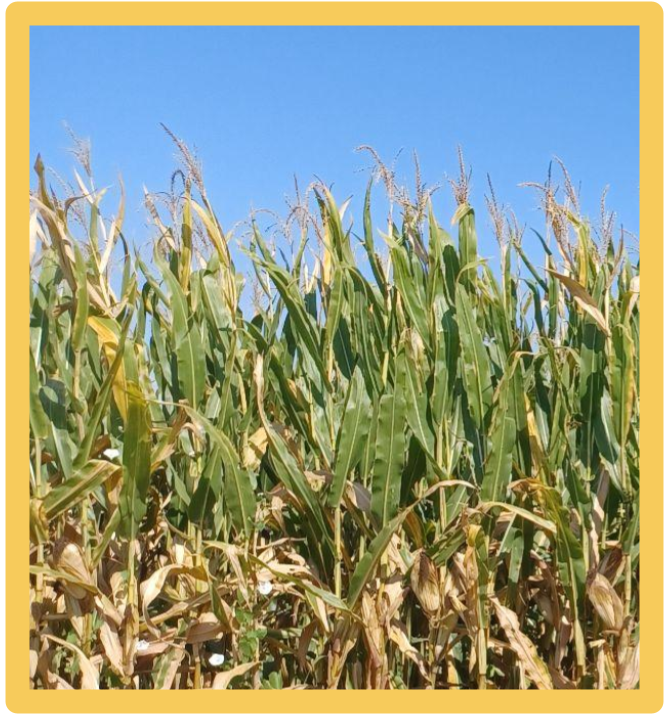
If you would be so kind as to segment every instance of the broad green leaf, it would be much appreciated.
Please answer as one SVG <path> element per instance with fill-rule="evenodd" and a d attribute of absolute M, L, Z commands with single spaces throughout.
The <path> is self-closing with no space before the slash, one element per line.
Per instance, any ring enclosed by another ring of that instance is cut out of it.
<path fill-rule="evenodd" d="M 214 424 L 201 414 L 188 407 L 184 408 L 193 421 L 201 426 L 214 444 L 218 447 L 224 468 L 224 492 L 227 508 L 230 512 L 236 530 L 247 538 L 251 535 L 254 525 L 256 506 L 256 501 L 248 473 L 240 465 L 240 461 L 234 446 L 226 434 L 217 428 Z"/>
<path fill-rule="evenodd" d="M 51 520 L 66 511 L 71 509 L 112 476 L 121 471 L 121 467 L 107 461 L 99 460 L 91 460 L 80 469 L 73 472 L 71 477 L 50 491 L 43 502 L 43 508 L 47 519 Z"/>
<path fill-rule="evenodd" d="M 372 513 L 380 525 L 385 525 L 397 515 L 401 486 L 401 473 L 404 460 L 405 441 L 404 430 L 406 417 L 405 386 L 407 379 L 404 363 L 398 361 L 394 387 L 390 387 L 380 400 L 377 435 L 372 480 Z"/>
<path fill-rule="evenodd" d="M 179 388 L 183 396 L 193 408 L 197 408 L 204 395 L 206 370 L 205 357 L 197 323 L 190 317 L 187 301 L 181 285 L 176 277 L 161 256 L 157 244 L 154 253 L 154 261 L 161 271 L 163 277 L 169 288 L 170 296 L 170 306 L 172 317 L 172 340 L 176 351 Z"/>
<path fill-rule="evenodd" d="M 119 498 L 119 506 L 121 518 L 119 529 L 122 535 L 131 541 L 136 537 L 147 506 L 147 495 L 151 472 L 151 419 L 147 402 L 139 387 L 133 383 L 128 383 L 128 416 L 125 429 L 123 453 L 123 463 L 124 469 L 123 482 Z"/>
<path fill-rule="evenodd" d="M 483 481 L 481 487 L 481 500 L 486 501 L 499 501 L 504 499 L 511 478 L 513 449 L 516 441 L 516 425 L 513 418 L 502 413 L 493 423 L 492 444 L 486 463 Z"/>
<path fill-rule="evenodd" d="M 369 433 L 371 413 L 371 403 L 359 368 L 356 368 L 350 381 L 343 419 L 340 426 L 337 442 L 335 465 L 333 477 L 328 497 L 328 504 L 332 507 L 338 506 L 341 501 L 348 476 L 362 456 L 366 437 Z"/>
<path fill-rule="evenodd" d="M 489 360 L 474 314 L 467 292 L 462 286 L 458 286 L 456 292 L 456 312 L 455 317 L 459 330 L 464 376 L 470 413 L 478 429 L 483 429 L 486 416 L 492 403 L 492 374 Z"/>

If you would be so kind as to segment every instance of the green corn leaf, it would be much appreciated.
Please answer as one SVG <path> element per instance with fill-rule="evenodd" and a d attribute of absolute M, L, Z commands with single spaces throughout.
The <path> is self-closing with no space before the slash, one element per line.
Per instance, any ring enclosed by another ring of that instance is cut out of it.
<path fill-rule="evenodd" d="M 125 429 L 123 455 L 124 477 L 119 499 L 120 521 L 119 529 L 122 535 L 131 541 L 136 537 L 143 517 L 146 511 L 146 503 L 151 471 L 151 420 L 148 405 L 140 388 L 135 383 L 128 383 L 128 417 Z"/>
<path fill-rule="evenodd" d="M 43 503 L 43 507 L 47 519 L 51 520 L 59 515 L 76 506 L 83 498 L 88 496 L 97 488 L 114 475 L 121 471 L 121 467 L 107 461 L 97 460 L 91 460 L 80 469 L 73 472 L 70 478 L 49 492 Z"/>
<path fill-rule="evenodd" d="M 492 380 L 490 362 L 466 291 L 462 286 L 458 286 L 456 292 L 456 321 L 458 325 L 465 382 L 471 416 L 478 429 L 483 428 L 486 416 L 492 404 Z"/>
<path fill-rule="evenodd" d="M 335 466 L 333 477 L 328 497 L 328 503 L 332 508 L 340 504 L 348 475 L 362 457 L 366 437 L 369 433 L 371 413 L 371 403 L 359 368 L 356 368 L 350 382 L 344 415 L 337 439 Z"/>
<path fill-rule="evenodd" d="M 405 397 L 407 376 L 403 362 L 398 362 L 394 387 L 380 398 L 378 425 L 372 481 L 372 513 L 380 525 L 385 525 L 397 514 L 401 485 L 401 475 L 404 458 L 405 443 L 404 430 L 406 415 L 406 406 Z"/>

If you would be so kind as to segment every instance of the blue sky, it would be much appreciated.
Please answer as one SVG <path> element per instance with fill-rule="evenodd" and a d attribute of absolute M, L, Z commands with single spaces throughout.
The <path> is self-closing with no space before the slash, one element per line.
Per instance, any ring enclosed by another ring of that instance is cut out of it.
<path fill-rule="evenodd" d="M 480 217 L 480 252 L 494 258 L 497 249 L 485 220 L 486 172 L 491 175 L 500 201 L 512 205 L 522 224 L 544 230 L 535 192 L 517 187 L 521 181 L 543 181 L 553 155 L 563 158 L 575 182 L 581 184 L 583 209 L 597 220 L 602 187 L 610 185 L 608 201 L 626 227 L 636 234 L 639 223 L 639 35 L 637 27 L 528 27 L 214 28 L 32 27 L 31 32 L 31 164 L 37 152 L 60 174 L 69 178 L 75 162 L 65 150 L 71 144 L 62 121 L 93 143 L 93 166 L 98 186 L 114 184 L 120 171 L 127 189 L 126 230 L 128 237 L 142 245 L 149 238 L 142 202 L 142 184 L 154 191 L 166 190 L 175 165 L 174 148 L 158 123 L 163 122 L 199 151 L 210 198 L 225 229 L 246 218 L 251 206 L 285 212 L 284 198 L 293 192 L 295 175 L 303 188 L 316 176 L 332 186 L 338 202 L 353 194 L 352 211 L 360 207 L 371 161 L 353 150 L 360 144 L 370 144 L 389 162 L 401 148 L 397 175 L 413 185 L 412 150 L 418 152 L 424 181 L 444 185 L 433 201 L 440 222 L 447 225 L 455 207 L 445 177 L 457 174 L 457 147 L 460 143 L 473 170 L 473 203 Z M 116 208 L 112 193 L 105 209 L 110 215 Z M 380 186 L 375 196 L 379 207 L 384 202 Z"/>

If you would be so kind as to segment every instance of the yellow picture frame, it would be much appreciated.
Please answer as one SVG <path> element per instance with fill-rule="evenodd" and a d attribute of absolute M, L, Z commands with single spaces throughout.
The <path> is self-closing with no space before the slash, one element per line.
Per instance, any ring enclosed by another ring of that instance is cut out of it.
<path fill-rule="evenodd" d="M 5 706 L 12 714 L 134 714 L 138 713 L 337 714 L 471 713 L 476 714 L 655 714 L 664 707 L 664 446 L 664 238 L 664 8 L 658 2 L 374 2 L 11 2 L 5 10 L 5 203 L 9 209 L 5 222 L 5 446 L 14 449 L 28 439 L 28 365 L 19 346 L 28 342 L 27 283 L 12 267 L 25 259 L 26 206 L 29 181 L 29 29 L 36 25 L 576 25 L 628 25 L 640 27 L 640 79 L 641 245 L 653 254 L 653 261 L 645 264 L 642 382 L 645 405 L 642 435 L 642 469 L 647 487 L 641 497 L 641 526 L 644 561 L 641 610 L 646 616 L 640 690 L 631 691 L 560 691 L 549 696 L 542 691 L 506 692 L 448 691 L 337 692 L 328 696 L 316 691 L 249 692 L 181 691 L 159 692 L 111 691 L 103 698 L 90 691 L 30 691 L 28 676 L 28 592 L 27 587 L 28 481 L 20 478 L 25 466 L 22 450 L 6 450 L 5 464 Z"/>

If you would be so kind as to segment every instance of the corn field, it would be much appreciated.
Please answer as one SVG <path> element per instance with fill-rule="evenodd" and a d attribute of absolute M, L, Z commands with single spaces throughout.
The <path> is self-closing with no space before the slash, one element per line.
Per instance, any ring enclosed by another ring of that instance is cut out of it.
<path fill-rule="evenodd" d="M 86 161 L 73 193 L 53 191 L 38 157 L 30 218 L 30 682 L 37 689 L 632 689 L 639 684 L 639 270 L 605 207 L 597 230 L 585 217 L 566 170 L 561 191 L 550 181 L 528 187 L 540 200 L 546 225 L 526 232 L 490 193 L 487 209 L 499 249 L 493 261 L 479 255 L 476 219 L 466 171 L 452 183 L 454 201 L 418 183 L 410 192 L 397 186 L 392 172 L 380 162 L 372 175 L 358 225 L 325 185 L 315 183 L 290 213 L 294 242 L 279 247 L 253 216 L 238 246 L 253 270 L 243 277 L 233 266 L 235 236 L 221 226 L 189 149 L 179 143 L 186 164 L 174 175 L 168 203 L 146 193 L 152 257 L 131 247 L 123 234 L 124 202 L 110 219 Z M 388 219 L 379 230 L 372 222 L 372 188 L 376 178 L 386 188 Z M 254 288 L 252 307 L 242 306 L 244 285 Z"/>

